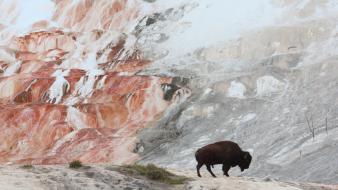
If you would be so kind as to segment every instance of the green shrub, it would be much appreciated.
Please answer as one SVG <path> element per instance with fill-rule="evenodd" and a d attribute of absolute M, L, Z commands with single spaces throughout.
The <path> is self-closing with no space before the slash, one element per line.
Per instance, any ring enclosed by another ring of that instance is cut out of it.
<path fill-rule="evenodd" d="M 26 164 L 22 166 L 21 167 L 25 169 L 30 169 L 34 167 L 30 164 Z"/>
<path fill-rule="evenodd" d="M 149 179 L 153 180 L 158 181 L 169 184 L 183 184 L 187 179 L 186 177 L 180 176 L 175 175 L 169 172 L 162 168 L 158 167 L 153 164 L 149 164 L 145 166 L 143 165 L 133 164 L 135 165 L 127 165 L 122 167 L 122 168 L 124 172 L 128 172 L 130 174 L 135 174 L 135 173 L 146 177 Z"/>
<path fill-rule="evenodd" d="M 81 161 L 77 160 L 75 160 L 69 163 L 69 167 L 72 168 L 76 169 L 77 168 L 81 168 L 83 166 Z"/>

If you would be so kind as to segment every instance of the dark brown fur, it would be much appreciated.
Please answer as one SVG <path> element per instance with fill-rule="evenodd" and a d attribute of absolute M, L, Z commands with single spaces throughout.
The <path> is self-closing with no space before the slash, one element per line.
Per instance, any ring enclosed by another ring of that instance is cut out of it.
<path fill-rule="evenodd" d="M 249 152 L 243 151 L 241 149 L 236 143 L 229 141 L 221 141 L 211 144 L 207 145 L 197 150 L 195 154 L 195 157 L 198 163 L 197 166 L 197 176 L 201 177 L 199 170 L 205 164 L 208 170 L 213 177 L 216 177 L 211 170 L 210 166 L 217 164 L 223 164 L 222 170 L 225 175 L 229 177 L 228 172 L 231 167 L 240 166 L 242 173 L 246 169 L 248 169 L 252 158 Z"/>

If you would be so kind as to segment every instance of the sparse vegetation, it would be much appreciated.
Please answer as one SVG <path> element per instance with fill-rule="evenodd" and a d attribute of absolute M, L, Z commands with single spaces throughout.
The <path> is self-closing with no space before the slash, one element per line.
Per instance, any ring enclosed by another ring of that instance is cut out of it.
<path fill-rule="evenodd" d="M 315 135 L 315 129 L 313 119 L 312 115 L 310 119 L 311 119 L 311 123 L 310 125 L 310 121 L 308 117 L 306 115 L 306 119 L 308 127 L 314 141 Z"/>
<path fill-rule="evenodd" d="M 30 169 L 34 167 L 30 164 L 26 164 L 22 166 L 20 166 L 24 169 Z"/>
<path fill-rule="evenodd" d="M 313 141 L 315 138 L 315 134 L 316 130 L 321 130 L 324 126 L 325 128 L 326 134 L 328 134 L 329 127 L 328 122 L 329 122 L 328 120 L 328 116 L 326 115 L 324 122 L 324 124 L 320 125 L 318 124 L 319 122 L 318 123 L 317 121 L 317 126 L 314 125 L 314 121 L 312 113 L 310 119 L 305 113 L 305 117 L 308 128 L 311 134 Z"/>
<path fill-rule="evenodd" d="M 328 119 L 326 115 L 325 122 L 325 128 L 327 135 L 328 133 Z"/>
<path fill-rule="evenodd" d="M 70 161 L 69 166 L 71 168 L 75 168 L 73 169 L 81 168 L 83 166 L 81 161 L 77 160 L 75 160 L 71 162 Z"/>
<path fill-rule="evenodd" d="M 144 176 L 151 180 L 158 181 L 169 184 L 173 185 L 178 184 L 183 184 L 188 178 L 182 176 L 178 176 L 169 172 L 166 170 L 162 168 L 158 167 L 153 164 L 143 165 L 133 164 L 135 165 L 130 165 L 122 166 L 120 170 L 120 172 L 127 172 L 127 173 L 132 175 L 133 174 Z"/>

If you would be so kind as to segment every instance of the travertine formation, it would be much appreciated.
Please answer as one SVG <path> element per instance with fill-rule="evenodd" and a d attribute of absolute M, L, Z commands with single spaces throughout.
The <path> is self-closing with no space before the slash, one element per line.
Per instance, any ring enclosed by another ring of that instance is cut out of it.
<path fill-rule="evenodd" d="M 112 1 L 78 1 L 60 0 L 55 2 L 56 6 L 53 21 L 41 21 L 34 23 L 31 30 L 25 35 L 5 33 L 7 26 L 3 26 L 2 34 L 6 40 L 0 48 L 0 163 L 22 163 L 45 164 L 65 163 L 77 159 L 85 162 L 96 163 L 100 162 L 129 163 L 134 161 L 139 157 L 133 152 L 137 131 L 156 119 L 167 107 L 177 100 L 176 95 L 183 92 L 183 88 L 172 83 L 172 77 L 142 76 L 136 74 L 152 62 L 142 58 L 141 53 L 135 46 L 136 37 L 133 33 L 133 28 L 142 15 L 142 7 L 135 1 L 120 0 Z M 57 22 L 60 27 L 51 27 L 50 22 Z M 175 86 L 175 91 L 167 89 Z"/>
<path fill-rule="evenodd" d="M 116 164 L 129 163 L 138 160 L 142 163 L 151 163 L 165 167 L 193 169 L 197 166 L 193 155 L 197 149 L 207 144 L 222 140 L 233 140 L 253 155 L 252 166 L 243 173 L 232 169 L 230 176 L 243 175 L 283 180 L 328 183 L 337 183 L 338 131 L 337 73 L 338 41 L 338 2 L 334 0 L 252 0 L 248 1 L 192 0 L 34 0 L 34 4 L 28 4 L 26 0 L 2 0 L 0 4 L 0 164 L 11 163 L 21 163 L 46 164 L 63 163 L 78 159 L 86 163 L 111 162 Z M 40 7 L 41 2 L 49 2 L 53 9 L 44 13 L 46 17 L 31 22 L 35 12 L 42 13 L 46 8 L 32 11 L 25 19 L 21 13 Z"/>

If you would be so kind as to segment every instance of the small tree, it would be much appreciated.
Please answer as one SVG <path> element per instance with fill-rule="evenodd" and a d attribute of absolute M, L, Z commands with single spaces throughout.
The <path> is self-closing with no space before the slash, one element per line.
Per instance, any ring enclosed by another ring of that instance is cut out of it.
<path fill-rule="evenodd" d="M 327 135 L 328 133 L 328 119 L 326 115 L 325 122 L 325 128 Z"/>
<path fill-rule="evenodd" d="M 307 117 L 307 116 L 306 114 L 306 119 L 308 127 L 308 128 L 310 132 L 312 135 L 313 141 L 315 137 L 315 129 L 313 121 L 313 119 L 312 115 L 310 119 Z M 311 118 L 311 123 L 310 125 L 310 120 Z"/>

